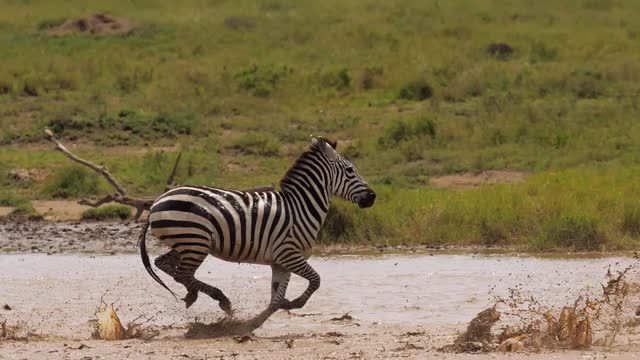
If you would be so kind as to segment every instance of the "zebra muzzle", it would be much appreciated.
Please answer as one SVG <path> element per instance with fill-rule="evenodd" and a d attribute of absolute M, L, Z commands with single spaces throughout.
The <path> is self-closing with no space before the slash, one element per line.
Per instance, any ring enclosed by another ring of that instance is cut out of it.
<path fill-rule="evenodd" d="M 363 196 L 357 201 L 357 203 L 360 208 L 367 208 L 373 206 L 374 202 L 375 202 L 376 194 L 371 190 L 367 190 Z"/>

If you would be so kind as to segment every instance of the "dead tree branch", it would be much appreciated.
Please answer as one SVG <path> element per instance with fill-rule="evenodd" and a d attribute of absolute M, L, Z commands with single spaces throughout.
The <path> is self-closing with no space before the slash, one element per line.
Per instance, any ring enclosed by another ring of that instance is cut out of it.
<path fill-rule="evenodd" d="M 174 164 L 172 171 L 167 180 L 165 188 L 165 192 L 171 189 L 173 185 L 175 175 L 181 158 L 181 152 L 179 152 Z"/>
<path fill-rule="evenodd" d="M 114 202 L 134 207 L 136 209 L 135 220 L 139 219 L 144 210 L 149 210 L 156 198 L 142 198 L 132 197 L 128 195 L 124 187 L 110 174 L 105 166 L 99 166 L 78 157 L 72 153 L 58 140 L 50 129 L 44 129 L 48 139 L 56 145 L 56 149 L 72 160 L 89 168 L 100 174 L 116 189 L 117 193 L 108 195 L 96 201 L 92 201 L 87 199 L 83 199 L 79 200 L 79 204 L 94 207 L 98 207 L 106 203 Z M 165 192 L 175 187 L 173 183 L 181 157 L 181 153 L 179 153 L 167 181 L 165 188 Z M 259 187 L 243 190 L 249 192 L 259 192 L 272 191 L 276 188 L 271 184 L 270 186 Z"/>

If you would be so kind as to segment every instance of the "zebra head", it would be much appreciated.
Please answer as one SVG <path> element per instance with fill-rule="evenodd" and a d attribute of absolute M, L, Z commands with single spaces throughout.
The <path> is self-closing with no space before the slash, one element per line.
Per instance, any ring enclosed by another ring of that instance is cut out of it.
<path fill-rule="evenodd" d="M 320 151 L 328 161 L 330 170 L 329 188 L 333 195 L 337 196 L 357 204 L 361 208 L 366 208 L 370 207 L 374 204 L 376 196 L 375 192 L 370 188 L 368 184 L 358 173 L 354 165 L 340 154 L 336 152 L 337 142 L 333 142 L 323 138 L 312 138 L 312 147 Z"/>

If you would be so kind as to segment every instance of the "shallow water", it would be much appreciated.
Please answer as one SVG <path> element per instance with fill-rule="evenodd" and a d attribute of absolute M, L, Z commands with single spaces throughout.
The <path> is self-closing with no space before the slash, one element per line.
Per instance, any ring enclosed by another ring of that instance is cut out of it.
<path fill-rule="evenodd" d="M 369 257 L 343 255 L 323 258 L 312 258 L 310 262 L 322 277 L 322 285 L 304 309 L 295 311 L 299 314 L 313 314 L 306 317 L 295 317 L 279 311 L 256 332 L 260 335 L 272 336 L 309 331 L 325 331 L 335 324 L 330 319 L 348 312 L 354 317 L 359 329 L 388 325 L 417 326 L 436 329 L 460 329 L 479 311 L 493 304 L 493 295 L 508 295 L 508 288 L 519 287 L 534 295 L 541 295 L 549 306 L 560 306 L 572 303 L 580 290 L 588 286 L 598 290 L 610 263 L 618 270 L 636 261 L 630 258 L 566 259 L 551 258 L 456 255 L 388 255 Z M 0 255 L 0 302 L 9 304 L 14 310 L 0 310 L 0 314 L 8 319 L 25 321 L 36 332 L 75 338 L 86 338 L 91 332 L 91 320 L 103 294 L 106 302 L 116 302 L 123 324 L 139 316 L 154 317 L 151 323 L 157 325 L 185 325 L 195 320 L 212 322 L 223 315 L 216 303 L 203 294 L 189 310 L 153 281 L 145 271 L 137 255 L 103 256 L 63 255 Z M 199 279 L 223 289 L 241 317 L 248 318 L 265 309 L 270 295 L 270 268 L 265 266 L 228 263 L 210 257 L 198 272 Z M 306 282 L 294 276 L 287 296 L 292 299 L 304 290 Z M 167 284 L 182 296 L 184 289 L 162 274 Z"/>

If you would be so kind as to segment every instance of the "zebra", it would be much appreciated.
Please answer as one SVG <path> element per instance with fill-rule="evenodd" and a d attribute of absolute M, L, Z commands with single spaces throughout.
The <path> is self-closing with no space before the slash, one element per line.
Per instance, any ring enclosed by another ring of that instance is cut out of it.
<path fill-rule="evenodd" d="M 183 186 L 168 191 L 159 197 L 150 208 L 149 218 L 140 237 L 140 251 L 143 263 L 148 273 L 161 285 L 175 295 L 152 269 L 146 249 L 145 240 L 147 230 L 150 225 L 152 234 L 172 250 L 154 259 L 155 265 L 187 289 L 187 294 L 183 300 L 188 308 L 197 300 L 199 291 L 218 301 L 219 306 L 228 316 L 232 316 L 232 308 L 229 300 L 221 290 L 195 278 L 195 272 L 208 255 L 230 262 L 270 265 L 272 270 L 271 298 L 268 308 L 262 314 L 262 321 L 279 309 L 301 309 L 320 285 L 320 275 L 307 263 L 321 227 L 328 213 L 331 197 L 335 195 L 365 208 L 373 206 L 376 194 L 358 173 L 352 163 L 335 151 L 337 143 L 324 138 L 312 138 L 310 147 L 299 156 L 280 181 L 280 191 L 240 191 L 200 186 Z M 308 280 L 308 286 L 300 296 L 291 301 L 284 297 L 292 273 Z"/>

